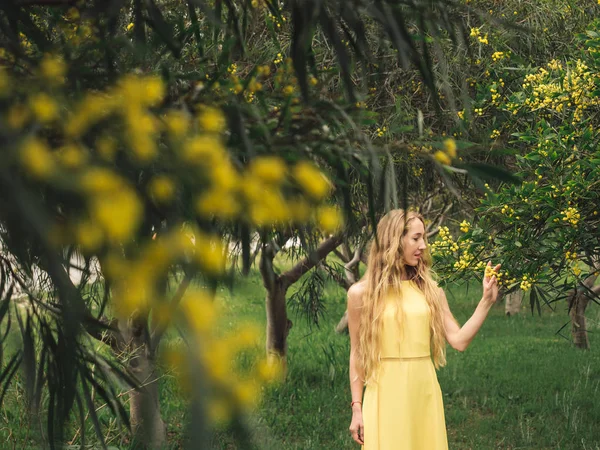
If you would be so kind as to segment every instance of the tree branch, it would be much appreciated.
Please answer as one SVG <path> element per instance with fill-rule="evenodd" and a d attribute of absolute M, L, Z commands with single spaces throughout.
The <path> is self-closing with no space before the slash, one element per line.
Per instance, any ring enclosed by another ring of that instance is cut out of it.
<path fill-rule="evenodd" d="M 315 252 L 296 264 L 293 268 L 284 273 L 280 278 L 285 286 L 289 286 L 293 284 L 322 260 L 330 253 L 339 246 L 342 241 L 342 235 L 334 235 L 322 242 Z"/>

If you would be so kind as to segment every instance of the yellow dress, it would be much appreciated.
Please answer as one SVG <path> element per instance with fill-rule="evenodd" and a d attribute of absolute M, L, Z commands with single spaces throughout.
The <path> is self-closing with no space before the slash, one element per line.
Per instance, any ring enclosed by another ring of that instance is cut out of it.
<path fill-rule="evenodd" d="M 364 446 L 363 450 L 448 450 L 442 395 L 430 353 L 430 312 L 423 293 L 413 282 L 402 282 L 402 296 L 400 300 L 398 295 L 388 295 L 384 312 L 381 347 L 381 359 L 376 381 L 367 383 L 363 400 Z M 402 305 L 404 316 L 401 327 L 396 314 L 398 304 Z"/>

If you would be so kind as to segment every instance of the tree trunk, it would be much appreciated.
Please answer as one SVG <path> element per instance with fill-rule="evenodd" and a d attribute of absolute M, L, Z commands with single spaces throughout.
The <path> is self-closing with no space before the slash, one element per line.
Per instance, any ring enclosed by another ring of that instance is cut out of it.
<path fill-rule="evenodd" d="M 510 293 L 505 296 L 505 314 L 509 316 L 515 315 L 520 313 L 524 294 L 523 290 L 517 290 Z"/>
<path fill-rule="evenodd" d="M 571 331 L 574 345 L 578 348 L 588 350 L 590 346 L 587 330 L 585 312 L 587 306 L 589 302 L 589 297 L 582 292 L 574 296 L 571 302 L 569 314 L 571 318 Z"/>
<path fill-rule="evenodd" d="M 130 419 L 133 437 L 132 449 L 156 449 L 163 448 L 166 444 L 166 428 L 161 416 L 158 379 L 155 356 L 150 345 L 146 318 L 139 318 L 119 324 L 123 335 L 126 339 L 129 349 L 129 355 L 128 367 L 139 387 L 129 393 L 130 405 Z"/>
<path fill-rule="evenodd" d="M 287 288 L 280 279 L 275 280 L 267 291 L 266 298 L 266 315 L 267 319 L 266 330 L 266 349 L 268 358 L 278 360 L 282 365 L 283 373 L 286 374 L 287 339 L 289 332 L 292 327 L 292 321 L 288 319 L 286 307 L 286 296 Z"/>
<path fill-rule="evenodd" d="M 340 334 L 348 331 L 348 315 L 347 310 L 346 310 L 337 325 L 335 329 L 336 333 Z"/>

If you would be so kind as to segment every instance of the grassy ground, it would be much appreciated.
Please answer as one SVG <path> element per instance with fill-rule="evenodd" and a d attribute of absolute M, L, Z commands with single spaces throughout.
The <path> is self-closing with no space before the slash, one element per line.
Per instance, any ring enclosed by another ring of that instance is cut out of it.
<path fill-rule="evenodd" d="M 437 373 L 443 391 L 450 449 L 600 449 L 600 341 L 591 333 L 592 351 L 584 352 L 574 349 L 568 340 L 554 334 L 567 320 L 566 311 L 543 311 L 542 317 L 534 316 L 527 310 L 517 317 L 505 317 L 502 304 L 491 313 L 476 339 L 464 354 L 448 349 L 448 365 Z M 328 449 L 355 448 L 347 432 L 350 420 L 347 360 L 349 351 L 348 336 L 334 334 L 333 328 L 344 311 L 345 297 L 343 291 L 331 285 L 326 291 L 328 310 L 321 327 L 309 327 L 302 318 L 295 318 L 289 341 L 289 382 L 270 390 L 252 422 L 258 448 L 311 449 Z M 254 275 L 236 285 L 235 295 L 226 295 L 223 301 L 231 313 L 264 322 L 263 290 L 258 277 Z M 464 323 L 473 311 L 481 293 L 477 288 L 455 288 L 448 293 L 451 307 L 459 322 Z M 598 308 L 590 306 L 590 330 L 598 332 L 600 316 Z M 235 448 L 225 431 L 217 436 L 216 448 Z"/>
<path fill-rule="evenodd" d="M 592 351 L 584 352 L 574 349 L 568 340 L 554 334 L 567 320 L 566 312 L 544 310 L 542 317 L 532 315 L 526 310 L 517 317 L 505 317 L 502 304 L 494 309 L 471 347 L 463 354 L 448 349 L 448 366 L 437 372 L 444 396 L 450 449 L 600 449 L 600 347 L 600 341 L 596 337 L 600 324 L 600 310 L 592 304 L 589 311 Z M 334 334 L 333 328 L 345 310 L 345 292 L 328 284 L 325 294 L 328 309 L 319 327 L 309 326 L 302 317 L 291 317 L 294 323 L 289 340 L 289 382 L 268 390 L 260 407 L 249 421 L 257 449 L 359 449 L 352 442 L 347 431 L 350 421 L 348 371 L 349 340 L 347 336 Z M 23 411 L 23 387 L 18 383 L 11 386 L 0 414 L 0 448 L 39 448 L 39 434 L 31 430 L 29 420 Z M 264 291 L 258 274 L 253 273 L 247 278 L 238 280 L 233 293 L 222 289 L 220 300 L 226 313 L 226 326 L 240 319 L 249 319 L 264 324 Z M 168 427 L 169 449 L 182 448 L 186 417 L 185 399 L 171 376 L 161 378 L 162 412 Z M 459 321 L 464 324 L 475 307 L 481 291 L 477 289 L 454 288 L 448 294 L 452 310 Z M 127 437 L 108 412 L 100 411 L 101 422 L 109 429 L 107 442 L 115 448 L 127 448 Z M 210 447 L 217 449 L 237 449 L 230 432 L 220 429 Z M 86 435 L 90 438 L 93 434 L 91 423 Z M 77 436 L 75 427 L 69 437 Z"/>

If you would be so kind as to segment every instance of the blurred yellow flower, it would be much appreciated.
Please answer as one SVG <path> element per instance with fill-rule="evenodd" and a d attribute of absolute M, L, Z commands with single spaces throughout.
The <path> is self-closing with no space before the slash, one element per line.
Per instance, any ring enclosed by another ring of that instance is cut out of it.
<path fill-rule="evenodd" d="M 137 229 L 142 218 L 143 211 L 143 207 L 135 192 L 123 185 L 118 191 L 109 193 L 102 193 L 93 198 L 90 205 L 90 211 L 91 215 L 103 229 L 105 234 L 108 239 L 114 242 L 126 242 L 130 240 Z"/>
<path fill-rule="evenodd" d="M 187 292 L 181 302 L 181 309 L 192 330 L 196 333 L 200 335 L 207 333 L 214 327 L 217 313 L 214 301 L 206 292 L 196 289 Z"/>
<path fill-rule="evenodd" d="M 211 164 L 215 157 L 224 151 L 224 148 L 220 139 L 214 135 L 200 135 L 192 138 L 185 142 L 181 149 L 182 153 L 182 157 L 185 162 L 194 163 L 200 163 Z"/>
<path fill-rule="evenodd" d="M 225 118 L 221 110 L 213 107 L 203 107 L 198 117 L 198 122 L 204 131 L 212 133 L 219 133 L 223 132 L 225 128 L 226 122 Z"/>
<path fill-rule="evenodd" d="M 294 198 L 286 200 L 290 214 L 290 220 L 297 224 L 304 224 L 308 222 L 310 217 L 311 212 L 311 208 L 309 204 L 303 199 L 299 198 Z"/>
<path fill-rule="evenodd" d="M 252 175 L 261 180 L 262 182 L 276 184 L 282 182 L 286 175 L 287 169 L 285 162 L 281 158 L 273 156 L 256 157 L 250 164 L 249 169 Z"/>
<path fill-rule="evenodd" d="M 457 147 L 456 142 L 453 138 L 449 138 L 445 140 L 444 140 L 443 144 L 446 152 L 452 159 L 456 158 L 457 152 Z"/>
<path fill-rule="evenodd" d="M 331 206 L 326 206 L 319 208 L 317 214 L 317 219 L 319 227 L 326 233 L 333 233 L 339 230 L 342 225 L 343 221 L 342 215 L 337 207 Z"/>
<path fill-rule="evenodd" d="M 103 241 L 103 234 L 101 228 L 87 219 L 76 224 L 74 231 L 75 240 L 84 253 L 87 252 L 92 252 L 98 249 L 101 245 Z"/>
<path fill-rule="evenodd" d="M 449 165 L 451 164 L 451 160 L 449 156 L 444 152 L 440 150 L 439 150 L 435 152 L 434 157 L 438 162 L 442 164 Z"/>
<path fill-rule="evenodd" d="M 44 79 L 52 84 L 58 85 L 63 83 L 64 81 L 67 70 L 67 66 L 62 58 L 59 57 L 59 56 L 47 54 L 45 55 L 40 64 L 40 72 Z"/>
<path fill-rule="evenodd" d="M 281 380 L 283 375 L 283 370 L 281 363 L 275 358 L 266 359 L 266 358 L 258 362 L 257 369 L 257 374 L 261 380 L 268 383 Z"/>
<path fill-rule="evenodd" d="M 125 185 L 125 181 L 116 173 L 106 168 L 98 167 L 92 167 L 82 175 L 81 181 L 81 185 L 84 191 L 90 194 L 106 193 L 115 192 L 121 189 Z"/>
<path fill-rule="evenodd" d="M 195 202 L 196 213 L 201 217 L 210 217 L 214 216 L 221 219 L 228 220 L 235 218 L 239 213 L 241 208 L 235 197 L 229 193 L 225 191 L 210 190 L 202 194 Z"/>
<path fill-rule="evenodd" d="M 58 117 L 59 108 L 56 102 L 48 95 L 43 93 L 39 93 L 32 96 L 29 100 L 29 105 L 34 116 L 40 123 L 49 123 Z"/>
<path fill-rule="evenodd" d="M 303 190 L 306 193 L 315 200 L 319 201 L 325 198 L 329 194 L 331 187 L 329 180 L 325 176 L 315 165 L 307 161 L 299 161 L 293 168 L 293 177 Z"/>
<path fill-rule="evenodd" d="M 171 110 L 165 115 L 164 120 L 167 130 L 172 136 L 177 137 L 181 137 L 187 133 L 189 126 L 189 122 L 187 114 L 183 111 L 179 110 Z"/>
<path fill-rule="evenodd" d="M 214 275 L 219 275 L 225 270 L 226 257 L 221 239 L 217 236 L 206 235 L 198 229 L 190 233 L 190 238 L 191 246 L 186 247 L 191 251 L 195 260 L 205 272 Z"/>
<path fill-rule="evenodd" d="M 175 194 L 175 184 L 173 180 L 169 177 L 165 175 L 157 175 L 151 179 L 148 185 L 148 190 L 149 194 L 156 202 L 161 203 L 166 203 L 170 202 L 173 198 Z"/>
<path fill-rule="evenodd" d="M 25 169 L 27 171 L 33 176 L 40 179 L 46 179 L 55 171 L 56 165 L 49 148 L 45 142 L 37 138 L 28 138 L 22 145 L 20 152 L 20 156 L 21 162 Z"/>
<path fill-rule="evenodd" d="M 113 137 L 106 135 L 98 138 L 96 142 L 96 148 L 99 155 L 102 159 L 109 162 L 113 162 L 116 154 L 117 148 L 117 144 Z"/>
<path fill-rule="evenodd" d="M 75 169 L 81 167 L 87 161 L 88 157 L 86 150 L 79 146 L 74 144 L 69 144 L 59 149 L 57 156 L 57 159 L 66 167 L 70 169 Z"/>

